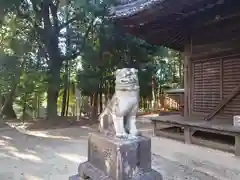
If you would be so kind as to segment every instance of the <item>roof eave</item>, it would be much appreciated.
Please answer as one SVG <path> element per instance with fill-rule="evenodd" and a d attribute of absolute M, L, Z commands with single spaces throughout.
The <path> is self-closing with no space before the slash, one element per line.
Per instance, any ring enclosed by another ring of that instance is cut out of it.
<path fill-rule="evenodd" d="M 115 6 L 112 6 L 110 9 L 110 17 L 113 19 L 117 19 L 124 18 L 135 15 L 136 14 L 144 10 L 149 8 L 149 7 L 153 6 L 157 3 L 159 3 L 164 1 L 166 0 L 133 0 L 135 1 L 130 1 L 127 3 Z"/>

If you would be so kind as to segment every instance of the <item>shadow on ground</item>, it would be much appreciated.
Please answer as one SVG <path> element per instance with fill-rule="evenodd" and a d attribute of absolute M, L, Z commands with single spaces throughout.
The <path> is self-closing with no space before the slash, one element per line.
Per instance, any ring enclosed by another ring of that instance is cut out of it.
<path fill-rule="evenodd" d="M 53 130 L 32 131 L 19 128 L 4 131 L 0 131 L 0 160 L 1 164 L 0 173 L 1 180 L 66 180 L 70 176 L 76 174 L 79 163 L 80 163 L 86 160 L 87 152 L 87 140 L 89 132 L 93 132 L 97 130 L 97 125 L 91 125 L 78 127 Z M 152 138 L 152 153 L 153 151 L 152 162 L 153 168 L 162 173 L 166 180 L 174 179 L 183 180 L 187 179 L 192 180 L 229 180 L 230 177 L 233 180 L 239 180 L 240 178 L 239 171 L 240 173 L 239 167 L 233 168 L 238 164 L 240 164 L 240 160 L 227 153 L 216 151 L 214 150 L 210 151 L 206 148 L 195 146 L 191 146 L 174 141 L 156 137 Z M 138 126 L 144 135 L 151 136 L 152 132 L 152 125 L 148 123 L 138 123 Z"/>
<path fill-rule="evenodd" d="M 87 150 L 87 142 L 86 140 L 90 131 L 94 131 L 94 129 L 89 126 L 84 127 L 63 129 L 52 131 L 27 131 L 19 129 L 13 129 L 1 132 L 0 135 L 0 160 L 4 167 L 0 169 L 0 174 L 1 180 L 13 179 L 20 180 L 37 180 L 64 179 L 68 179 L 68 176 L 77 172 L 78 164 L 86 160 Z"/>

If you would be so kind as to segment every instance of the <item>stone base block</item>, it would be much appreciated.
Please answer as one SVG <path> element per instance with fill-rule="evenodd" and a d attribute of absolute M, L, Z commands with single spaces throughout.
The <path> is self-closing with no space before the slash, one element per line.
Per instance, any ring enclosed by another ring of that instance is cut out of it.
<path fill-rule="evenodd" d="M 151 169 L 151 139 L 144 137 L 139 137 L 131 140 L 115 138 L 114 136 L 107 136 L 101 133 L 93 133 L 89 136 L 88 145 L 88 161 L 79 165 L 79 169 L 78 169 L 80 177 L 84 179 L 101 180 L 161 180 L 162 176 L 157 172 Z"/>
<path fill-rule="evenodd" d="M 79 175 L 81 176 L 77 176 L 82 178 L 82 180 L 84 179 L 95 180 L 117 180 L 119 179 L 114 179 L 105 174 L 104 172 L 95 167 L 90 163 L 89 162 L 85 162 L 85 163 L 80 164 L 80 172 L 83 173 Z M 162 180 L 162 176 L 156 171 L 155 170 L 151 170 L 147 172 L 145 172 L 139 171 L 139 172 L 134 175 L 136 176 L 126 179 L 121 179 L 124 180 Z M 79 180 L 77 179 L 70 179 L 73 180 Z"/>

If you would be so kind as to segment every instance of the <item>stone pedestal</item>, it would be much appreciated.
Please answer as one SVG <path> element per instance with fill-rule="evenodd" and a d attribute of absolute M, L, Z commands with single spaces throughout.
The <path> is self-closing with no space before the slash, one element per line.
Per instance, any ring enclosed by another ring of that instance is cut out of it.
<path fill-rule="evenodd" d="M 99 133 L 93 133 L 89 136 L 88 145 L 88 161 L 83 163 L 79 165 L 78 171 L 78 176 L 74 176 L 69 179 L 80 179 L 79 176 L 83 179 L 102 180 L 161 180 L 162 176 L 151 168 L 151 139 L 144 137 L 138 137 L 137 139 L 129 140 L 124 140 L 116 138 L 113 136 L 107 136 L 103 134 Z"/>

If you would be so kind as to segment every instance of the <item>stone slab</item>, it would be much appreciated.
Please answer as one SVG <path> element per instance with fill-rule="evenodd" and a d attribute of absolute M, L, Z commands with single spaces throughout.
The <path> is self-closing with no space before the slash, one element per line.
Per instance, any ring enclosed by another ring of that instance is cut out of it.
<path fill-rule="evenodd" d="M 151 170 L 147 172 L 143 172 L 141 171 L 137 173 L 132 177 L 128 177 L 120 178 L 122 177 L 117 177 L 117 179 L 110 177 L 107 175 L 102 171 L 95 167 L 90 163 L 88 162 L 84 162 L 86 163 L 82 163 L 79 168 L 81 173 L 80 176 L 76 176 L 72 179 L 69 180 L 78 180 L 79 177 L 82 177 L 82 179 L 99 180 L 162 180 L 162 176 L 156 171 L 155 170 Z"/>
<path fill-rule="evenodd" d="M 152 170 L 151 165 L 151 139 L 144 137 L 139 137 L 135 139 L 129 139 L 131 140 L 115 138 L 114 136 L 107 136 L 101 133 L 93 133 L 89 135 L 88 146 L 88 161 L 79 165 L 79 172 L 80 176 L 86 179 L 88 177 L 93 180 L 161 180 L 161 176 L 157 171 Z"/>

